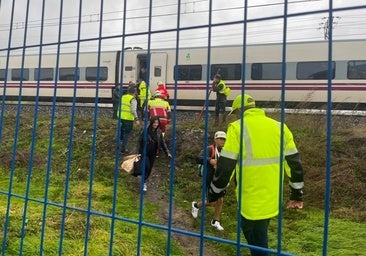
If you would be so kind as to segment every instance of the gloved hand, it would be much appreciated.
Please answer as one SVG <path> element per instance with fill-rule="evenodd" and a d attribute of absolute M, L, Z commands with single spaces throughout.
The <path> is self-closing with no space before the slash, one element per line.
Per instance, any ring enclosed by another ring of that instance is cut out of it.
<path fill-rule="evenodd" d="M 290 200 L 297 201 L 302 201 L 303 192 L 302 189 L 295 189 L 290 186 Z"/>
<path fill-rule="evenodd" d="M 287 204 L 286 208 L 289 209 L 301 209 L 303 208 L 303 204 L 302 200 L 303 193 L 302 189 L 295 189 L 290 186 L 290 200 Z"/>
<path fill-rule="evenodd" d="M 290 200 L 287 204 L 286 208 L 289 209 L 302 209 L 303 207 L 303 202 L 301 201 Z"/>

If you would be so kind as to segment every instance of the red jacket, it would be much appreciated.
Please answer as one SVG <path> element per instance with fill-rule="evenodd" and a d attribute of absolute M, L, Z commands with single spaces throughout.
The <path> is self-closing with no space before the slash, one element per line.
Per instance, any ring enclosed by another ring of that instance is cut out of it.
<path fill-rule="evenodd" d="M 158 85 L 158 86 L 156 90 L 156 91 L 160 91 L 160 92 L 164 99 L 169 99 L 169 94 L 167 90 L 166 89 L 164 84 L 160 84 L 162 85 Z"/>

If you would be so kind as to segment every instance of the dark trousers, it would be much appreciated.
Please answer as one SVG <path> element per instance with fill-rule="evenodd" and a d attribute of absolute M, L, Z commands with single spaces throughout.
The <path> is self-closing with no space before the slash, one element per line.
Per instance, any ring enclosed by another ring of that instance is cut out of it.
<path fill-rule="evenodd" d="M 152 171 L 153 165 L 156 158 L 156 154 L 154 155 L 146 155 L 146 159 L 145 172 L 144 182 L 146 182 L 150 175 Z"/>
<path fill-rule="evenodd" d="M 113 114 L 112 118 L 114 119 L 118 119 L 119 102 L 115 103 L 117 102 L 113 102 L 113 112 L 112 116 Z"/>
<path fill-rule="evenodd" d="M 216 101 L 215 108 L 215 116 L 218 117 L 219 117 L 219 115 L 220 113 L 224 115 L 226 114 L 226 101 Z"/>
<path fill-rule="evenodd" d="M 241 227 L 248 244 L 260 247 L 268 248 L 268 228 L 270 220 L 271 219 L 255 220 L 249 220 L 245 218 L 242 215 L 241 220 Z M 269 253 L 257 250 L 251 249 L 251 255 L 254 256 L 267 256 L 270 254 Z"/>
<path fill-rule="evenodd" d="M 121 150 L 123 153 L 126 149 L 127 143 L 133 128 L 133 120 L 125 120 L 121 119 L 121 126 L 120 139 L 122 143 L 120 151 Z"/>
<path fill-rule="evenodd" d="M 139 105 L 138 104 L 137 111 L 139 116 L 143 121 L 145 118 L 145 110 L 147 102 L 148 101 L 144 101 L 141 106 Z M 147 118 L 149 121 L 149 113 L 147 113 Z"/>
<path fill-rule="evenodd" d="M 217 126 L 220 122 L 219 117 L 221 112 L 222 116 L 222 122 L 226 122 L 226 115 L 227 117 L 226 110 L 226 101 L 216 101 L 215 110 L 215 123 Z"/>

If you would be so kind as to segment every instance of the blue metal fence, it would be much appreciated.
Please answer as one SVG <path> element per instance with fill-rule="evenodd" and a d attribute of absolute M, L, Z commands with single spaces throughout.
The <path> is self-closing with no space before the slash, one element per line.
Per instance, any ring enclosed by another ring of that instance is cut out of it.
<path fill-rule="evenodd" d="M 24 192 L 16 185 L 20 168 L 17 161 L 19 146 L 19 134 L 22 123 L 22 97 L 26 91 L 24 84 L 26 80 L 20 79 L 18 96 L 15 101 L 14 126 L 10 164 L 7 169 L 3 168 L 2 172 L 7 172 L 8 188 L 1 184 L 0 191 L 4 212 L 0 214 L 3 220 L 2 228 L 3 232 L 1 250 L 2 255 L 88 255 L 93 255 L 90 241 L 94 238 L 91 229 L 95 217 L 103 218 L 109 222 L 108 249 L 104 255 L 127 255 L 122 251 L 115 251 L 115 243 L 123 243 L 116 232 L 125 232 L 118 229 L 118 224 L 125 223 L 137 226 L 136 255 L 149 255 L 142 250 L 150 245 L 143 242 L 143 228 L 161 230 L 166 233 L 166 243 L 164 252 L 155 252 L 150 255 L 174 255 L 172 248 L 174 234 L 197 238 L 198 255 L 206 255 L 206 240 L 236 246 L 236 255 L 243 253 L 243 248 L 252 248 L 244 242 L 240 227 L 240 214 L 238 210 L 238 226 L 231 232 L 237 232 L 236 241 L 206 234 L 204 218 L 200 222 L 199 232 L 174 227 L 174 195 L 177 187 L 174 181 L 176 176 L 175 169 L 176 141 L 172 139 L 171 146 L 173 157 L 170 163 L 169 201 L 167 226 L 145 221 L 143 216 L 146 200 L 142 186 L 138 187 L 140 195 L 136 217 L 127 217 L 117 208 L 120 178 L 119 167 L 121 159 L 118 151 L 110 150 L 115 153 L 113 175 L 112 202 L 110 211 L 95 210 L 93 206 L 93 197 L 95 193 L 96 156 L 98 152 L 97 144 L 99 121 L 99 95 L 100 81 L 96 80 L 96 89 L 90 147 L 90 165 L 88 180 L 87 202 L 85 207 L 74 207 L 70 189 L 74 188 L 72 174 L 72 162 L 79 160 L 73 158 L 76 134 L 75 121 L 78 99 L 77 95 L 79 55 L 84 49 L 92 49 L 98 53 L 97 66 L 102 66 L 100 55 L 105 48 L 124 49 L 135 40 L 147 46 L 147 54 L 161 42 L 156 37 L 165 37 L 167 42 L 174 42 L 171 47 L 176 49 L 174 65 L 178 65 L 182 34 L 206 28 L 207 33 L 199 38 L 208 49 L 206 83 L 210 85 L 210 51 L 213 43 L 218 44 L 212 30 L 240 24 L 241 28 L 235 32 L 239 36 L 236 43 L 243 46 L 242 63 L 246 63 L 246 46 L 251 38 L 248 34 L 248 25 L 267 21 L 282 21 L 282 27 L 279 31 L 283 45 L 282 63 L 286 63 L 286 43 L 288 39 L 289 19 L 314 15 L 326 16 L 333 24 L 333 18 L 338 12 L 366 10 L 366 6 L 349 6 L 333 7 L 333 1 L 326 2 L 328 7 L 288 12 L 292 2 L 286 1 L 282 3 L 264 3 L 263 6 L 279 5 L 282 14 L 249 15 L 248 10 L 255 7 L 248 1 L 239 1 L 232 5 L 232 9 L 241 9 L 240 19 L 218 20 L 212 16 L 231 9 L 218 7 L 214 1 L 175 1 L 159 5 L 153 1 L 96 1 L 92 3 L 84 1 L 59 1 L 59 6 L 50 7 L 49 1 L 25 1 L 0 2 L 0 12 L 3 16 L 0 21 L 3 44 L 0 48 L 2 69 L 7 70 L 12 65 L 10 61 L 14 53 L 20 53 L 20 77 L 25 77 L 24 69 L 27 64 L 24 57 L 30 52 L 35 53 L 39 56 L 36 66 L 39 76 L 42 65 L 42 55 L 50 53 L 50 49 L 56 54 L 55 65 L 55 78 L 58 76 L 62 48 L 70 46 L 69 51 L 75 52 L 77 56 L 72 65 L 75 69 L 73 81 L 73 91 L 66 157 L 65 177 L 60 197 L 56 200 L 49 196 L 55 189 L 50 181 L 54 171 L 52 161 L 54 157 L 56 113 L 58 103 L 56 99 L 58 82 L 54 80 L 49 126 L 49 144 L 44 146 L 47 162 L 44 171 L 44 198 L 36 198 L 31 196 L 32 183 L 35 169 L 33 164 L 36 157 L 37 130 L 39 125 L 39 111 L 41 82 L 40 78 L 35 85 L 34 108 L 29 147 L 28 167 L 24 169 L 26 173 Z M 332 116 L 332 86 L 331 75 L 328 76 L 326 185 L 323 242 L 323 255 L 327 255 L 330 199 L 330 192 Z M 67 219 L 71 212 L 83 213 L 86 217 L 83 222 L 85 233 L 83 245 L 78 251 L 69 251 L 70 236 L 67 232 Z M 7 91 L 11 91 L 9 72 L 5 71 L 2 92 L 0 124 L 0 152 L 9 139 L 3 137 L 5 127 L 7 100 Z M 39 246 L 33 251 L 27 247 L 26 235 L 29 216 L 29 211 L 39 210 L 38 228 L 32 231 L 39 237 Z M 50 224 L 49 211 L 59 210 L 59 234 L 55 237 L 49 238 L 46 231 Z M 277 249 L 267 250 L 278 255 L 293 255 L 282 250 L 282 228 L 283 213 L 281 209 L 277 224 L 278 233 L 277 242 Z M 158 8 L 168 8 L 172 23 L 161 29 L 153 23 L 159 22 L 158 17 L 164 18 L 164 14 L 158 14 Z M 328 69 L 330 75 L 332 67 L 333 26 L 329 26 L 326 31 L 329 45 Z M 185 15 L 190 6 L 192 14 L 202 12 L 202 17 L 206 17 L 208 22 L 194 21 L 187 26 Z M 204 140 L 207 146 L 209 125 L 209 112 L 205 111 L 205 132 Z M 177 109 L 175 108 L 172 123 L 172 138 L 177 132 Z M 286 69 L 282 69 L 282 100 L 286 95 L 285 85 Z M 10 235 L 17 221 L 21 230 L 19 236 Z M 177 86 L 174 87 L 173 106 L 177 105 Z M 282 101 L 281 122 L 285 122 L 284 101 Z M 18 251 L 8 245 L 17 239 Z M 16 209 L 15 203 L 22 201 L 22 210 Z M 132 11 L 139 11 L 145 13 L 134 15 Z M 99 25 L 91 28 L 87 22 Z M 120 136 L 120 121 L 116 133 Z M 245 64 L 241 76 L 245 78 Z M 119 83 L 126 83 L 121 75 Z M 49 239 L 53 239 L 57 242 L 51 245 Z M 113 32 L 113 26 L 121 30 Z M 210 95 L 207 89 L 206 103 Z M 119 65 L 124 66 L 124 57 Z M 207 212 L 203 207 L 202 216 Z M 135 23 L 143 23 L 140 28 Z M 246 91 L 242 85 L 242 95 Z M 97 77 L 101 76 L 98 68 Z M 305 3 L 313 1 L 297 1 Z M 202 193 L 202 201 L 206 197 Z M 117 139 L 116 149 L 119 143 Z"/>

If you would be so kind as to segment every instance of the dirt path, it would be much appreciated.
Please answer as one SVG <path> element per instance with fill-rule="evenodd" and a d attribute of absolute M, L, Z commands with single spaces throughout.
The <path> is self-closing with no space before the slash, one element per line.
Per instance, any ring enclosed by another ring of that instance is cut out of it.
<path fill-rule="evenodd" d="M 160 207 L 160 211 L 159 216 L 161 221 L 163 225 L 168 225 L 169 215 L 169 196 L 165 195 L 160 189 L 163 184 L 162 183 L 169 177 L 165 177 L 155 170 L 153 171 L 150 184 L 149 189 L 146 194 L 148 200 L 158 203 Z M 200 232 L 193 227 L 193 219 L 190 212 L 183 208 L 179 207 L 174 204 L 172 210 L 172 227 L 176 229 L 198 233 Z M 181 246 L 185 251 L 187 255 L 199 255 L 200 239 L 189 235 L 173 232 L 172 237 L 179 242 Z M 214 256 L 219 255 L 216 251 L 206 246 L 204 248 L 204 255 Z"/>
<path fill-rule="evenodd" d="M 154 168 L 148 182 L 148 189 L 145 193 L 145 199 L 158 205 L 160 210 L 158 216 L 159 220 L 159 224 L 167 226 L 169 219 L 169 195 L 165 194 L 161 189 L 165 184 L 168 177 L 168 173 L 163 175 L 158 171 Z M 171 221 L 172 228 L 190 232 L 199 233 L 199 229 L 193 228 L 194 221 L 189 210 L 179 207 L 174 204 L 172 210 L 172 223 Z M 200 249 L 200 238 L 185 234 L 182 234 L 172 231 L 172 238 L 176 240 L 181 246 L 184 251 L 186 256 L 194 255 L 195 256 L 199 255 Z M 222 255 L 216 251 L 216 250 L 205 245 L 204 250 L 204 255 L 211 256 Z M 139 186 L 136 186 L 136 193 L 139 193 Z M 140 178 L 136 179 L 136 183 L 139 183 Z"/>

